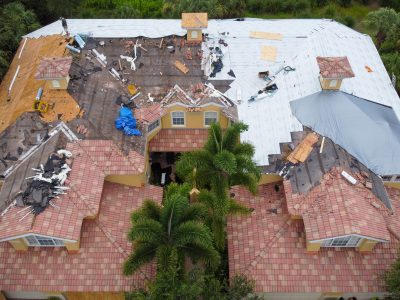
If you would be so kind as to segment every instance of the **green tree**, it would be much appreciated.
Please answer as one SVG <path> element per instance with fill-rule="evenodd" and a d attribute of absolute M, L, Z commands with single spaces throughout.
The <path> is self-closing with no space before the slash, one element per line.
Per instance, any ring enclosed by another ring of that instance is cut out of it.
<path fill-rule="evenodd" d="M 176 170 L 179 177 L 192 184 L 192 186 L 202 188 L 201 192 L 198 198 L 200 202 L 206 205 L 209 210 L 209 215 L 208 222 L 212 230 L 217 247 L 221 252 L 225 246 L 225 235 L 226 215 L 233 213 L 245 213 L 250 211 L 229 196 L 229 188 L 235 185 L 242 185 L 248 188 L 252 193 L 256 193 L 258 181 L 260 177 L 260 172 L 252 158 L 254 154 L 254 148 L 251 144 L 240 142 L 240 134 L 248 129 L 248 126 L 242 123 L 235 123 L 223 131 L 219 124 L 212 124 L 209 130 L 209 136 L 207 141 L 202 150 L 184 153 L 176 164 Z"/>
<path fill-rule="evenodd" d="M 390 293 L 391 299 L 396 300 L 400 300 L 400 258 L 398 258 L 393 264 L 390 268 L 385 274 L 385 280 L 387 291 Z"/>
<path fill-rule="evenodd" d="M 36 15 L 30 10 L 26 10 L 22 4 L 18 2 L 13 2 L 5 5 L 0 11 L 0 80 L 3 77 L 8 67 L 8 62 L 10 61 L 13 54 L 17 49 L 23 35 L 40 27 L 40 25 L 37 21 Z"/>
<path fill-rule="evenodd" d="M 185 257 L 189 258 L 195 263 L 199 261 L 203 263 L 210 268 L 215 268 L 219 265 L 220 259 L 219 253 L 214 248 L 211 234 L 209 229 L 203 222 L 206 212 L 205 208 L 200 203 L 189 205 L 188 197 L 190 186 L 186 184 L 180 186 L 176 184 L 172 184 L 166 189 L 164 200 L 162 206 L 151 200 L 145 200 L 141 208 L 133 212 L 131 218 L 133 225 L 128 235 L 128 239 L 133 242 L 134 250 L 125 263 L 123 270 L 125 275 L 131 275 L 143 265 L 152 261 L 156 258 L 158 271 L 167 270 L 171 264 L 175 265 L 183 273 L 184 269 Z"/>
<path fill-rule="evenodd" d="M 389 36 L 397 34 L 397 29 L 399 28 L 400 18 L 400 14 L 393 9 L 385 8 L 379 8 L 381 9 L 368 13 L 365 20 L 365 24 L 371 28 L 375 29 L 377 31 L 376 36 L 378 50 L 382 44 L 386 39 Z"/>

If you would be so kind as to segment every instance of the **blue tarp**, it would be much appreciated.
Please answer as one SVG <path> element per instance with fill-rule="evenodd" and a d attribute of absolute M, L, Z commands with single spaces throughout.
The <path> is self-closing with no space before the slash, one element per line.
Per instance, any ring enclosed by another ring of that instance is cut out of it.
<path fill-rule="evenodd" d="M 311 128 L 318 133 L 328 137 L 355 157 L 371 170 L 379 175 L 387 175 L 400 174 L 400 123 L 395 113 L 391 107 L 384 106 L 340 91 L 323 91 L 289 102 L 293 113 L 302 124 Z"/>
<path fill-rule="evenodd" d="M 140 136 L 141 135 L 140 131 L 136 128 L 136 121 L 134 117 L 133 116 L 132 112 L 129 108 L 125 107 L 120 107 L 119 117 L 115 120 L 115 124 L 116 128 L 123 131 L 125 135 L 132 136 L 132 135 L 136 136 Z"/>

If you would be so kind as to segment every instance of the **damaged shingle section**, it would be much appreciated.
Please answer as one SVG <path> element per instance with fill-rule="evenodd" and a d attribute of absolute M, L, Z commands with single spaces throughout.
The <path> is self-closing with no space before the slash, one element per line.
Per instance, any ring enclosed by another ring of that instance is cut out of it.
<path fill-rule="evenodd" d="M 293 193 L 306 194 L 314 187 L 319 185 L 324 175 L 332 170 L 332 168 L 343 167 L 351 171 L 352 173 L 357 174 L 357 180 L 363 182 L 366 187 L 370 189 L 373 193 L 388 209 L 392 209 L 392 205 L 381 178 L 375 174 L 345 150 L 326 137 L 320 137 L 306 160 L 297 164 L 293 164 L 287 161 L 286 158 L 311 130 L 307 129 L 303 131 L 291 133 L 292 138 L 292 142 L 288 143 L 282 143 L 280 146 L 281 150 L 281 154 L 269 155 L 270 165 L 261 167 L 262 173 L 275 173 L 280 175 L 290 181 Z"/>

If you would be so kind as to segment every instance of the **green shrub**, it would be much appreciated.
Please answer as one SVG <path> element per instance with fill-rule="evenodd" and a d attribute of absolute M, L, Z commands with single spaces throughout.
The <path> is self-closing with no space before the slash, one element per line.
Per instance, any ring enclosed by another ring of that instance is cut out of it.
<path fill-rule="evenodd" d="M 351 0 L 340 0 L 338 1 L 340 6 L 345 7 L 350 7 L 351 5 Z"/>
<path fill-rule="evenodd" d="M 355 24 L 355 19 L 351 16 L 347 16 L 343 17 L 340 21 L 342 23 L 347 26 L 351 28 L 353 28 Z"/>
<path fill-rule="evenodd" d="M 333 19 L 336 15 L 336 9 L 335 5 L 331 4 L 327 6 L 323 14 L 323 17 Z"/>

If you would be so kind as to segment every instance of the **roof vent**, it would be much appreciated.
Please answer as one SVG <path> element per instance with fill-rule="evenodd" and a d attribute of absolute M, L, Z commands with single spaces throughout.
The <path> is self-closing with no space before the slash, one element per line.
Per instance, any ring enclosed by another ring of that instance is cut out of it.
<path fill-rule="evenodd" d="M 350 78 L 355 77 L 354 73 L 346 56 L 342 57 L 316 57 L 317 61 L 320 71 L 320 80 L 321 86 L 323 90 L 339 90 L 343 79 L 346 78 Z"/>

